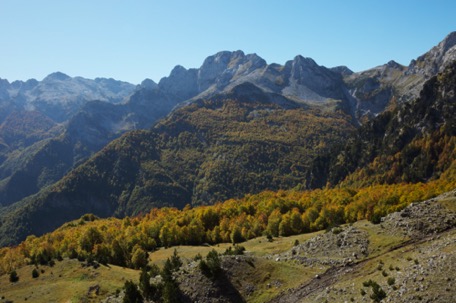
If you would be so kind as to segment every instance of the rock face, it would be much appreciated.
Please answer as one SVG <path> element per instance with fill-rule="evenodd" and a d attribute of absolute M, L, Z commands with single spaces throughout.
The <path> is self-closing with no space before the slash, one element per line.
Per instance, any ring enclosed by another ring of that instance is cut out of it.
<path fill-rule="evenodd" d="M 241 51 L 229 52 L 225 50 L 207 58 L 200 68 L 188 70 L 181 66 L 176 66 L 168 77 L 162 78 L 158 85 L 161 90 L 174 96 L 181 101 L 203 97 L 207 98 L 219 93 L 229 91 L 234 87 L 245 82 L 249 82 L 266 91 L 281 94 L 298 102 L 324 104 L 335 102 L 361 124 L 384 111 L 387 106 L 395 102 L 407 102 L 417 97 L 425 81 L 442 70 L 455 59 L 456 53 L 455 49 L 456 33 L 451 33 L 437 46 L 415 60 L 407 67 L 392 61 L 380 66 L 358 73 L 354 73 L 345 66 L 336 67 L 329 69 L 318 65 L 313 59 L 297 56 L 283 65 L 275 64 L 270 64 L 255 54 L 245 54 Z"/>
<path fill-rule="evenodd" d="M 282 261 L 287 260 L 293 260 L 310 267 L 321 266 L 342 266 L 353 263 L 358 259 L 363 259 L 369 255 L 369 237 L 367 232 L 351 226 L 346 227 L 337 227 L 326 233 L 317 236 L 305 242 L 294 247 L 289 251 L 283 254 L 276 256 L 271 256 L 271 258 Z"/>
<path fill-rule="evenodd" d="M 209 98 L 215 95 L 228 92 L 238 85 L 248 82 L 253 84 L 266 92 L 276 93 L 299 102 L 324 103 L 331 100 L 344 104 L 348 102 L 347 95 L 342 77 L 339 73 L 318 65 L 312 59 L 298 56 L 284 65 L 272 64 L 268 65 L 265 60 L 254 54 L 245 54 L 241 51 L 229 52 L 225 50 L 207 58 L 199 69 L 187 69 L 177 65 L 172 71 L 169 77 L 162 78 L 158 85 L 160 89 L 174 96 L 179 100 L 196 100 L 200 98 Z"/>
<path fill-rule="evenodd" d="M 406 235 L 412 238 L 422 238 L 426 236 L 443 232 L 456 226 L 456 214 L 450 212 L 440 204 L 436 203 L 436 199 L 433 199 L 418 203 L 413 203 L 409 206 L 401 211 L 387 216 L 382 221 L 385 228 L 400 234 Z"/>
<path fill-rule="evenodd" d="M 353 99 L 351 104 L 356 117 L 362 122 L 367 118 L 370 118 L 380 113 L 392 102 L 407 102 L 418 97 L 421 90 L 425 82 L 442 71 L 456 59 L 456 32 L 452 32 L 441 42 L 426 53 L 411 62 L 409 66 L 403 66 L 393 61 L 391 61 L 384 65 L 361 72 L 352 74 L 346 74 L 344 79 L 348 87 L 349 92 Z"/>
<path fill-rule="evenodd" d="M 442 41 L 436 46 L 431 49 L 430 51 L 414 60 L 412 60 L 407 70 L 406 74 L 417 74 L 422 75 L 426 78 L 430 78 L 437 73 L 442 71 L 452 62 L 456 59 L 456 32 L 452 32 Z"/>

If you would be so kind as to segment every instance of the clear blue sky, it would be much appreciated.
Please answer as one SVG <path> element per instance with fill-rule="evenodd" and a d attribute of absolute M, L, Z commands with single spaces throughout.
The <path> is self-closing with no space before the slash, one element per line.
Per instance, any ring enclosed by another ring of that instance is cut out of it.
<path fill-rule="evenodd" d="M 168 74 L 175 65 L 182 65 L 187 68 L 199 67 L 206 57 L 222 50 L 242 50 L 246 53 L 256 53 L 270 63 L 283 64 L 298 54 L 313 58 L 318 64 L 326 66 L 346 65 L 354 71 L 364 70 L 387 62 L 392 59 L 405 65 L 437 44 L 449 33 L 456 30 L 456 1 L 390 0 L 272 1 L 242 0 L 219 1 L 215 0 L 196 1 L 112 0 L 0 0 L 0 78 L 11 80 L 41 79 L 51 72 L 60 71 L 72 76 L 80 76 L 88 78 L 109 77 L 137 84 L 147 77 L 157 81 Z"/>

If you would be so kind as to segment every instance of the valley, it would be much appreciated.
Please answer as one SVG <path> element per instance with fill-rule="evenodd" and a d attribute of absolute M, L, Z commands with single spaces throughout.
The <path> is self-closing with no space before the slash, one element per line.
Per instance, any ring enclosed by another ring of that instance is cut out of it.
<path fill-rule="evenodd" d="M 139 86 L 103 77 L 92 80 L 56 72 L 39 81 L 0 81 L 0 302 L 175 302 L 450 302 L 454 296 L 456 237 L 456 32 L 452 33 L 406 67 L 393 61 L 355 74 L 345 66 L 329 68 L 317 64 L 313 59 L 299 55 L 281 65 L 241 51 L 222 51 L 206 58 L 200 67 L 187 69 L 179 65 L 157 83 L 147 78 Z"/>

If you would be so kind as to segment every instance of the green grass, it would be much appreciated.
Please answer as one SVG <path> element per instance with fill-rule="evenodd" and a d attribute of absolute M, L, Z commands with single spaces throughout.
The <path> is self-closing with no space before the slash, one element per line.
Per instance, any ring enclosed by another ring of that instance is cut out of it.
<path fill-rule="evenodd" d="M 362 220 L 352 224 L 356 227 L 367 232 L 369 236 L 369 257 L 381 255 L 389 250 L 393 247 L 405 242 L 408 238 L 403 235 L 400 235 L 388 233 L 383 229 L 381 224 L 373 224 L 366 220 Z"/>
<path fill-rule="evenodd" d="M 101 266 L 97 269 L 91 268 L 83 268 L 78 261 L 65 259 L 63 262 L 56 262 L 55 267 L 40 266 L 39 270 L 44 269 L 45 273 L 40 273 L 40 277 L 32 279 L 32 271 L 35 266 L 26 266 L 17 270 L 20 280 L 16 283 L 10 283 L 7 275 L 0 276 L 0 297 L 4 296 L 6 300 L 10 300 L 16 302 L 24 302 L 24 301 L 40 303 L 51 302 L 99 302 L 109 295 L 114 294 L 116 290 L 122 288 L 127 279 L 137 281 L 139 277 L 140 272 L 115 266 Z M 100 285 L 100 291 L 98 296 L 88 296 L 89 286 Z"/>

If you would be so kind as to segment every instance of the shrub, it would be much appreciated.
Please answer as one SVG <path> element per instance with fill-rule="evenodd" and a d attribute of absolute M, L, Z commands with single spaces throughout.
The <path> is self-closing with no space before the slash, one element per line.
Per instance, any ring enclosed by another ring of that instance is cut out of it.
<path fill-rule="evenodd" d="M 155 277 L 160 274 L 160 269 L 157 264 L 153 264 L 150 266 L 149 273 L 151 277 Z"/>
<path fill-rule="evenodd" d="M 245 249 L 245 247 L 240 245 L 237 245 L 237 244 L 232 247 L 227 248 L 225 252 L 224 251 L 224 255 L 242 255 L 244 253 Z"/>
<path fill-rule="evenodd" d="M 139 282 L 139 287 L 141 291 L 144 298 L 148 299 L 152 298 L 153 294 L 154 294 L 153 291 L 152 287 L 150 283 L 150 276 L 145 267 L 144 266 L 141 270 L 141 272 Z"/>
<path fill-rule="evenodd" d="M 130 281 L 126 281 L 124 286 L 125 290 L 125 295 L 123 301 L 123 303 L 142 303 L 143 299 L 139 291 L 137 286 L 134 282 Z"/>
<path fill-rule="evenodd" d="M 183 264 L 180 257 L 178 256 L 177 249 L 174 249 L 173 255 L 170 260 L 173 270 L 173 271 L 177 271 Z"/>
<path fill-rule="evenodd" d="M 372 288 L 372 293 L 370 296 L 371 299 L 375 302 L 379 302 L 386 297 L 386 293 L 385 292 L 380 286 L 377 282 L 370 280 L 368 281 L 363 283 L 364 286 L 371 286 Z"/>
<path fill-rule="evenodd" d="M 370 222 L 374 224 L 378 224 L 381 223 L 381 218 L 382 218 L 380 214 L 376 213 L 374 213 L 369 219 Z"/>
<path fill-rule="evenodd" d="M 14 283 L 18 281 L 19 281 L 19 277 L 16 271 L 12 271 L 10 274 L 9 279 L 10 282 Z"/>
<path fill-rule="evenodd" d="M 38 278 L 40 274 L 39 273 L 37 269 L 35 267 L 32 272 L 32 278 Z"/>
<path fill-rule="evenodd" d="M 131 264 L 133 268 L 138 269 L 147 266 L 148 260 L 148 253 L 141 248 L 140 246 L 136 246 L 134 249 L 131 259 Z"/>
<path fill-rule="evenodd" d="M 339 227 L 335 227 L 331 229 L 332 233 L 336 235 L 341 233 L 343 230 L 343 229 Z"/>
<path fill-rule="evenodd" d="M 385 298 L 386 298 L 386 294 L 384 290 L 377 284 L 376 285 L 377 287 L 372 286 L 373 292 L 370 297 L 374 302 L 379 302 Z"/>
<path fill-rule="evenodd" d="M 388 285 L 392 286 L 393 285 L 395 284 L 395 278 L 393 277 L 389 277 L 387 281 Z"/>
<path fill-rule="evenodd" d="M 193 259 L 195 261 L 203 260 L 202 259 L 203 257 L 202 256 L 199 252 Z"/>
<path fill-rule="evenodd" d="M 220 259 L 217 252 L 213 249 L 213 250 L 209 252 L 206 258 L 206 262 L 205 260 L 201 260 L 199 266 L 199 267 L 203 274 L 209 278 L 214 279 L 222 272 L 221 263 Z"/>

